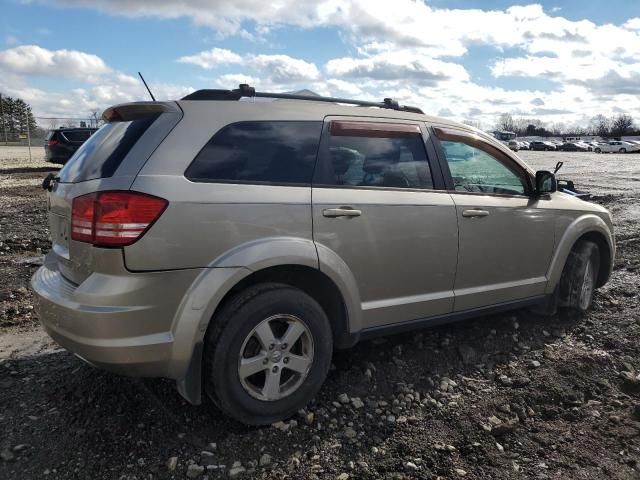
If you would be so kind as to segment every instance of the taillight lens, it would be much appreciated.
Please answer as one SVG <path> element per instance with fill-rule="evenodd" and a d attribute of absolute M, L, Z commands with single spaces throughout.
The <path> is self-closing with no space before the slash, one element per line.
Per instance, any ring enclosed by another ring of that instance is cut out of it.
<path fill-rule="evenodd" d="M 162 214 L 168 205 L 167 201 L 161 198 L 142 193 L 125 191 L 105 191 L 84 195 L 73 199 L 72 205 L 71 236 L 73 240 L 90 243 L 97 246 L 125 246 L 136 242 Z"/>
<path fill-rule="evenodd" d="M 58 142 L 57 140 L 48 140 L 47 145 L 49 146 L 53 146 L 59 143 Z"/>

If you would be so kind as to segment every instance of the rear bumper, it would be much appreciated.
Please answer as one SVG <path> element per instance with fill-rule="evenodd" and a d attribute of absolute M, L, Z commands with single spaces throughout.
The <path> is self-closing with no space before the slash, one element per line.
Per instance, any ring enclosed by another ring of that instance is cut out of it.
<path fill-rule="evenodd" d="M 33 276 L 31 284 L 36 296 L 36 305 L 41 323 L 49 335 L 63 347 L 93 365 L 116 373 L 133 376 L 158 377 L 169 377 L 174 337 L 172 325 L 176 311 L 183 295 L 199 272 L 195 270 L 147 273 L 91 274 L 80 286 L 68 281 L 56 268 L 56 262 L 48 259 Z"/>

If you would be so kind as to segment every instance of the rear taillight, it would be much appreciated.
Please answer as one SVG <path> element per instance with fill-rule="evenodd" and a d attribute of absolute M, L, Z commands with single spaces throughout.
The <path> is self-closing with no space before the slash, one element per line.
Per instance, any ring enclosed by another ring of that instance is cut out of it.
<path fill-rule="evenodd" d="M 57 140 L 48 140 L 47 145 L 49 146 L 53 146 L 59 143 Z"/>
<path fill-rule="evenodd" d="M 105 191 L 85 195 L 75 198 L 72 203 L 71 236 L 73 240 L 90 243 L 97 246 L 124 246 L 129 245 L 137 241 L 161 215 L 168 205 L 166 200 L 150 195 L 136 192 L 122 191 Z"/>

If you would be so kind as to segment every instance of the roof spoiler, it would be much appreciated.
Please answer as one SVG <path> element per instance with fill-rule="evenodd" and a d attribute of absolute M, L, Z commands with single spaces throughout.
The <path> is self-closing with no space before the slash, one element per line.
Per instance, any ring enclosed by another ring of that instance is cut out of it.
<path fill-rule="evenodd" d="M 173 102 L 133 102 L 113 106 L 106 109 L 102 115 L 102 119 L 107 122 L 130 121 L 145 117 L 152 115 L 157 115 L 163 113 L 179 113 L 181 109 Z"/>
<path fill-rule="evenodd" d="M 209 89 L 198 90 L 182 98 L 182 100 L 238 100 L 243 97 L 252 98 L 257 97 L 279 99 L 302 100 L 311 101 L 348 104 L 360 106 L 383 108 L 415 113 L 424 114 L 420 108 L 401 105 L 396 101 L 390 98 L 386 98 L 381 102 L 377 102 L 331 97 L 300 95 L 302 94 L 280 93 L 258 92 L 252 87 L 246 84 L 240 84 L 238 89 L 231 90 Z"/>

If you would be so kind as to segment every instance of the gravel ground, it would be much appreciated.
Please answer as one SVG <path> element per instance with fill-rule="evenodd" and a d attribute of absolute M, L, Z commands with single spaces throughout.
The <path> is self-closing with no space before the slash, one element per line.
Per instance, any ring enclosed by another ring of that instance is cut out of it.
<path fill-rule="evenodd" d="M 54 345 L 39 329 L 27 281 L 49 246 L 44 195 L 38 184 L 51 168 L 36 154 L 30 164 L 23 151 L 0 149 L 0 459 L 0 478 L 129 479 L 207 478 L 347 479 L 374 478 L 528 478 L 625 479 L 640 478 L 640 324 L 638 287 L 640 274 L 640 155 L 612 155 L 524 152 L 520 155 L 537 168 L 552 168 L 559 159 L 566 163 L 561 173 L 596 194 L 595 200 L 611 209 L 615 218 L 618 251 L 612 280 L 596 294 L 594 309 L 582 318 L 563 314 L 544 319 L 522 310 L 414 333 L 365 342 L 348 351 L 337 352 L 327 382 L 312 405 L 290 421 L 266 428 L 247 428 L 224 417 L 212 406 L 191 407 L 180 398 L 170 381 L 158 379 L 129 379 L 96 370 Z"/>

